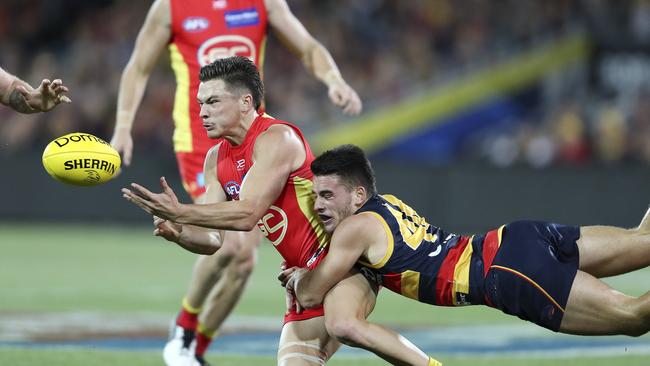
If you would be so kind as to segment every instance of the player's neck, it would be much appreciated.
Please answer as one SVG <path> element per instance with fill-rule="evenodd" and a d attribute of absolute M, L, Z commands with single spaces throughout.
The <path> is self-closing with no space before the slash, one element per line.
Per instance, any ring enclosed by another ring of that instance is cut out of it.
<path fill-rule="evenodd" d="M 227 140 L 233 145 L 237 146 L 241 145 L 244 141 L 248 132 L 255 120 L 259 116 L 254 110 L 252 112 L 242 116 L 240 122 L 234 129 L 231 133 L 223 137 Z"/>

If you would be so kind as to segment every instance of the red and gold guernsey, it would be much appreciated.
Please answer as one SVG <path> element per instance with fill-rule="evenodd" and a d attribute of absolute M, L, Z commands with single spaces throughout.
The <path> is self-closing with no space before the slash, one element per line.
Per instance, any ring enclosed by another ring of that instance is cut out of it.
<path fill-rule="evenodd" d="M 219 147 L 217 161 L 217 177 L 229 200 L 238 200 L 241 185 L 245 176 L 253 164 L 252 157 L 256 138 L 273 125 L 282 124 L 291 127 L 301 139 L 306 151 L 306 159 L 300 168 L 291 173 L 282 192 L 258 222 L 258 226 L 265 236 L 275 247 L 286 262 L 287 267 L 313 268 L 323 259 L 327 252 L 329 240 L 314 209 L 314 196 L 312 192 L 312 174 L 309 166 L 315 158 L 306 140 L 299 129 L 290 123 L 265 116 L 257 116 L 241 145 L 235 146 L 224 140 Z M 285 316 L 285 321 L 300 320 L 323 315 L 322 306 L 312 309 L 308 309 L 299 314 L 295 314 L 295 308 Z"/>
<path fill-rule="evenodd" d="M 206 153 L 217 141 L 208 138 L 201 122 L 199 108 L 196 98 L 199 84 L 199 71 L 201 67 L 221 58 L 237 55 L 248 57 L 257 65 L 261 73 L 263 69 L 264 53 L 267 30 L 267 12 L 263 0 L 170 0 L 171 20 L 171 37 L 169 45 L 170 59 L 177 83 L 173 113 L 175 128 L 173 137 L 174 149 L 178 156 L 181 173 L 185 187 L 192 196 L 196 196 L 203 192 L 202 166 Z"/>
<path fill-rule="evenodd" d="M 484 292 L 485 276 L 500 246 L 503 227 L 485 234 L 468 237 L 449 233 L 429 224 L 410 207 L 392 195 L 374 195 L 355 214 L 372 214 L 383 224 L 388 240 L 388 247 L 385 256 L 377 263 L 358 262 L 363 266 L 370 268 L 379 276 L 379 282 L 388 289 L 404 296 L 426 303 L 443 306 L 453 306 L 489 303 Z"/>

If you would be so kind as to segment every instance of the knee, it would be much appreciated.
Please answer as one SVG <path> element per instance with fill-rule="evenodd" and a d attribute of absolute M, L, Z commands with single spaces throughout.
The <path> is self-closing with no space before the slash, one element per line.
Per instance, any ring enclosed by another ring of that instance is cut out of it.
<path fill-rule="evenodd" d="M 340 342 L 347 345 L 355 347 L 361 346 L 365 343 L 363 339 L 363 322 L 358 319 L 338 316 L 330 317 L 326 315 L 325 324 L 328 334 Z"/>

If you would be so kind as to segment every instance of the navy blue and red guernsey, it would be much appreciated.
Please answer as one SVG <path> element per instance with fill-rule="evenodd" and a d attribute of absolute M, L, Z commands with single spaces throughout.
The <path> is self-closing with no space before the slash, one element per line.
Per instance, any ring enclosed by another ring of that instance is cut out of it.
<path fill-rule="evenodd" d="M 290 175 L 282 192 L 260 220 L 257 225 L 263 233 L 285 260 L 287 267 L 314 268 L 328 252 L 329 236 L 325 232 L 314 209 L 314 197 L 312 191 L 312 175 L 310 167 L 314 157 L 306 140 L 299 129 L 290 123 L 265 116 L 257 116 L 241 145 L 235 146 L 224 140 L 219 147 L 217 161 L 217 177 L 229 200 L 238 200 L 240 188 L 245 176 L 253 164 L 252 157 L 256 138 L 271 126 L 281 124 L 291 127 L 301 139 L 306 151 L 306 159 L 302 166 Z M 312 318 L 324 314 L 321 306 L 313 309 L 308 309 L 299 314 L 295 313 L 295 308 L 289 313 L 285 314 L 285 322 Z"/>
<path fill-rule="evenodd" d="M 389 242 L 387 253 L 379 263 L 360 263 L 375 270 L 381 277 L 381 284 L 394 292 L 419 301 L 439 306 L 451 306 L 487 303 L 483 291 L 485 268 L 489 268 L 501 241 L 501 228 L 490 232 L 483 236 L 468 237 L 449 233 L 429 224 L 411 208 L 392 195 L 375 195 L 355 213 L 366 213 L 376 216 L 384 225 Z"/>
<path fill-rule="evenodd" d="M 221 58 L 238 55 L 250 58 L 262 73 L 267 32 L 267 11 L 263 0 L 170 0 L 171 18 L 171 36 L 169 47 L 171 65 L 176 77 L 176 89 L 173 116 L 175 127 L 173 138 L 174 148 L 185 188 L 194 198 L 204 192 L 203 163 L 208 150 L 218 142 L 207 137 L 200 118 L 200 110 L 196 98 L 200 81 L 198 76 L 201 67 Z"/>
<path fill-rule="evenodd" d="M 374 195 L 355 214 L 372 214 L 382 223 L 387 234 L 388 244 L 386 255 L 377 263 L 358 262 L 363 266 L 373 269 L 370 273 L 362 267 L 363 273 L 389 289 L 404 296 L 426 303 L 443 306 L 485 304 L 552 330 L 559 330 L 572 285 L 578 269 L 579 255 L 576 243 L 580 236 L 580 228 L 539 221 L 519 221 L 507 224 L 481 235 L 463 236 L 449 233 L 429 224 L 410 207 L 392 195 Z"/>

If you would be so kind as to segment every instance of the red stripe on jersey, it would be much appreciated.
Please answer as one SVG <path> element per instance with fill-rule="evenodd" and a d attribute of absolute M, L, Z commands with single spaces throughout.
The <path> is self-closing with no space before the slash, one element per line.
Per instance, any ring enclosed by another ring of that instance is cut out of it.
<path fill-rule="evenodd" d="M 491 266 L 497 251 L 499 247 L 499 242 L 498 229 L 490 231 L 486 235 L 483 244 L 483 250 L 484 272 L 485 277 Z"/>
<path fill-rule="evenodd" d="M 393 274 L 389 274 L 382 276 L 382 285 L 387 288 L 394 292 L 401 294 L 401 273 L 391 273 Z"/>
<path fill-rule="evenodd" d="M 462 236 L 459 240 L 455 247 L 451 248 L 448 252 L 438 272 L 436 284 L 436 304 L 446 306 L 453 306 L 453 295 L 454 273 L 456 265 L 458 261 L 469 241 L 469 237 Z"/>

